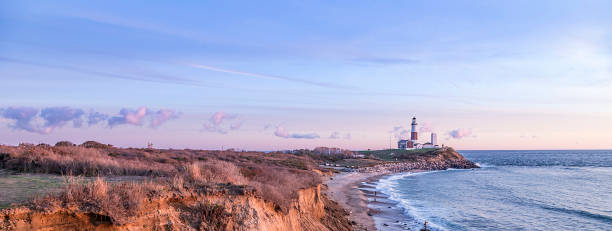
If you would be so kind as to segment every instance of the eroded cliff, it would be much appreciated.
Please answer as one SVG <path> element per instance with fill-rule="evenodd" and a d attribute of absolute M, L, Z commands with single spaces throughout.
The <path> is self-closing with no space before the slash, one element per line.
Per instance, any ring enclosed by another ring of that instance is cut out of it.
<path fill-rule="evenodd" d="M 229 195 L 225 193 L 209 194 L 205 195 L 192 193 L 163 195 L 145 202 L 139 211 L 136 211 L 137 215 L 119 225 L 107 216 L 76 208 L 58 208 L 47 211 L 38 211 L 32 208 L 20 207 L 4 210 L 0 214 L 2 218 L 0 225 L 0 230 L 267 230 L 271 231 L 292 230 L 351 230 L 351 225 L 346 217 L 346 213 L 335 203 L 325 198 L 321 191 L 321 185 L 314 187 L 300 190 L 298 199 L 293 201 L 289 210 L 285 212 L 280 210 L 273 204 L 255 196 L 247 191 L 236 195 Z"/>

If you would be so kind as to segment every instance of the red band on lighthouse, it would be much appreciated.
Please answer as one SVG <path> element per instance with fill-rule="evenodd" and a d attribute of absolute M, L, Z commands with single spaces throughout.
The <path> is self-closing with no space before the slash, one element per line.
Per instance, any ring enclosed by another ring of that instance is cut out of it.
<path fill-rule="evenodd" d="M 418 140 L 418 137 L 417 132 L 411 132 L 411 140 Z"/>

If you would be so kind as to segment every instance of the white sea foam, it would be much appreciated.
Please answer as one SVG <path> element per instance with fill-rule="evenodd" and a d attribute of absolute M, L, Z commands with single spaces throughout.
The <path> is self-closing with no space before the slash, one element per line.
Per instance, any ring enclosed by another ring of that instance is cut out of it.
<path fill-rule="evenodd" d="M 405 214 L 419 222 L 419 225 L 412 227 L 412 228 L 416 229 L 420 228 L 424 220 L 423 216 L 419 214 L 414 207 L 414 205 L 410 200 L 401 198 L 401 194 L 399 191 L 399 180 L 408 177 L 413 177 L 419 175 L 432 173 L 440 171 L 429 171 L 425 172 L 410 172 L 397 174 L 382 178 L 378 181 L 376 185 L 376 189 L 389 196 L 390 200 L 397 202 L 399 207 L 402 208 Z M 436 230 L 447 230 L 447 229 L 436 224 L 428 221 L 428 226 Z"/>

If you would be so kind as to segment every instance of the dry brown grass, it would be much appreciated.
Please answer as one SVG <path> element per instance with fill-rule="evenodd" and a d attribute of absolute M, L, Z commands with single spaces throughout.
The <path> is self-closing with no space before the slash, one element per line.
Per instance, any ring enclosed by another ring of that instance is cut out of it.
<path fill-rule="evenodd" d="M 0 153 L 4 153 L 4 158 L 0 164 L 4 168 L 20 172 L 46 173 L 67 175 L 69 174 L 90 176 L 113 175 L 133 175 L 137 176 L 152 175 L 169 175 L 177 171 L 172 165 L 153 162 L 148 162 L 131 159 L 122 159 L 110 157 L 106 151 L 92 148 L 87 148 L 76 146 L 65 146 L 51 147 L 27 145 L 21 145 L 17 147 L 12 147 L 4 146 L 0 147 Z"/>
<path fill-rule="evenodd" d="M 12 146 L 0 146 L 0 167 L 20 172 L 47 173 L 63 175 L 70 174 L 77 176 L 104 176 L 115 175 L 138 176 L 157 176 L 156 182 L 141 186 L 130 183 L 109 184 L 100 180 L 85 184 L 70 183 L 62 194 L 38 199 L 33 205 L 41 209 L 57 206 L 72 206 L 109 217 L 114 223 L 121 224 L 131 216 L 143 198 L 150 198 L 155 188 L 178 193 L 188 193 L 215 190 L 220 187 L 224 187 L 239 191 L 248 188 L 255 189 L 255 195 L 275 204 L 278 210 L 288 211 L 292 200 L 296 199 L 300 189 L 311 187 L 321 182 L 319 175 L 311 170 L 317 166 L 310 157 L 281 153 L 242 152 L 226 151 L 141 149 L 104 147 L 87 148 L 81 146 L 20 145 L 16 147 Z"/>
<path fill-rule="evenodd" d="M 186 175 L 187 179 L 193 182 L 218 183 L 228 183 L 238 185 L 244 185 L 248 183 L 248 181 L 240 172 L 238 167 L 230 162 L 218 160 L 210 160 L 205 162 L 200 161 L 189 164 L 186 165 Z"/>
<path fill-rule="evenodd" d="M 129 223 L 131 219 L 137 216 L 141 210 L 142 203 L 147 199 L 159 194 L 167 188 L 162 185 L 150 182 L 144 182 L 138 183 L 130 182 L 126 182 L 110 184 L 99 178 L 97 180 L 87 183 L 83 183 L 77 180 L 70 180 L 65 187 L 65 190 L 58 194 L 39 197 L 28 204 L 31 208 L 44 211 L 52 211 L 60 208 L 64 208 L 91 214 L 95 214 L 102 220 L 107 220 L 112 223 L 118 225 Z"/>

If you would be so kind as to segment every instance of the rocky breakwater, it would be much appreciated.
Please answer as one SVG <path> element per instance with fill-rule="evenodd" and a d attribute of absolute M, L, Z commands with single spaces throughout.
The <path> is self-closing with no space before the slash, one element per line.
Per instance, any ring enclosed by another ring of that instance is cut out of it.
<path fill-rule="evenodd" d="M 451 168 L 462 169 L 479 168 L 479 166 L 473 162 L 466 159 L 452 148 L 443 148 L 421 153 L 413 153 L 397 154 L 397 161 L 390 162 L 370 167 L 360 168 L 356 170 L 359 172 L 386 172 L 390 173 L 403 172 L 415 170 L 443 170 Z"/>

